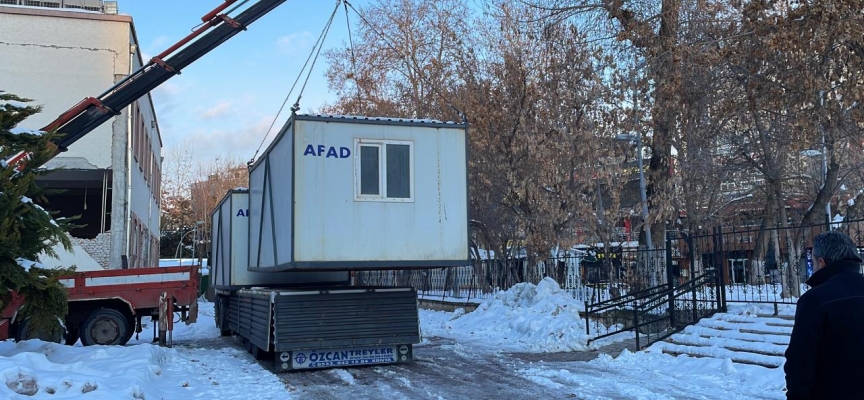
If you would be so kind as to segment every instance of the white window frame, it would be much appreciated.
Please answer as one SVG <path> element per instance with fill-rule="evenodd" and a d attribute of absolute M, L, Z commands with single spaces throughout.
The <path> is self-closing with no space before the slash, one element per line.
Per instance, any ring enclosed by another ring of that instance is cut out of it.
<path fill-rule="evenodd" d="M 399 140 L 354 139 L 354 185 L 355 201 L 390 202 L 396 202 L 407 203 L 414 202 L 415 189 L 415 185 L 413 141 Z M 391 198 L 386 196 L 387 187 L 386 174 L 387 169 L 386 160 L 386 147 L 388 144 L 397 145 L 407 145 L 409 148 L 409 198 Z M 361 194 L 361 146 L 378 147 L 379 185 L 379 195 L 371 195 Z"/>

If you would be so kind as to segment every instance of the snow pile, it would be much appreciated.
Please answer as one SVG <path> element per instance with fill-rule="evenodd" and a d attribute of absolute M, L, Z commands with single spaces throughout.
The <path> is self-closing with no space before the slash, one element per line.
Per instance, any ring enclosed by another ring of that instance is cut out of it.
<path fill-rule="evenodd" d="M 18 395 L 30 396 L 34 399 L 47 398 L 77 398 L 86 395 L 93 398 L 132 398 L 143 399 L 145 391 L 162 373 L 162 365 L 173 356 L 172 351 L 155 346 L 121 347 L 117 346 L 85 348 L 67 346 L 34 340 L 16 343 L 10 341 L 0 342 L 0 378 L 6 384 L 0 384 L 0 398 L 13 398 Z"/>
<path fill-rule="evenodd" d="M 551 278 L 545 278 L 538 284 L 520 283 L 505 291 L 498 292 L 495 297 L 480 304 L 474 312 L 466 313 L 460 309 L 453 313 L 436 312 L 424 326 L 424 335 L 443 336 L 453 336 L 458 333 L 462 342 L 462 338 L 478 340 L 471 345 L 488 345 L 501 350 L 539 353 L 586 350 L 589 337 L 585 333 L 585 322 L 579 315 L 580 304 Z"/>

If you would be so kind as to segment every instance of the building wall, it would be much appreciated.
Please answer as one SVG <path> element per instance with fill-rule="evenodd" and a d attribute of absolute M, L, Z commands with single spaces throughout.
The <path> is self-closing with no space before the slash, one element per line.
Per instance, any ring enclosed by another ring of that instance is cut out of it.
<path fill-rule="evenodd" d="M 109 266 L 110 254 L 111 232 L 107 232 L 99 235 L 93 239 L 72 238 L 73 245 L 80 247 L 88 253 L 103 269 L 107 269 Z M 83 270 L 81 265 L 77 265 L 79 271 Z"/>
<path fill-rule="evenodd" d="M 27 127 L 38 128 L 44 126 L 86 97 L 98 95 L 129 72 L 129 29 L 131 17 L 63 11 L 46 11 L 39 9 L 0 6 L 0 77 L 0 86 L 6 91 L 28 98 L 43 106 L 42 112 L 26 120 Z M 51 162 L 48 166 L 87 169 L 112 167 L 111 150 L 112 126 L 107 122 L 84 137 Z M 72 13 L 76 18 L 62 17 Z"/>
<path fill-rule="evenodd" d="M 162 146 L 155 109 L 148 95 L 133 104 L 130 108 L 131 113 L 130 126 L 128 138 L 131 144 L 129 154 L 132 167 L 130 171 L 132 193 L 136 194 L 130 198 L 130 211 L 132 226 L 130 237 L 130 267 L 158 266 L 162 156 L 161 152 Z M 132 58 L 133 71 L 143 66 L 140 53 L 135 45 L 136 51 Z M 129 38 L 135 38 L 133 33 Z M 149 196 L 140 195 L 145 193 Z"/>
<path fill-rule="evenodd" d="M 97 97 L 142 64 L 130 16 L 0 5 L 0 89 L 32 100 L 43 107 L 43 111 L 24 122 L 22 126 L 35 129 L 46 125 L 86 97 Z M 108 225 L 111 234 L 103 236 L 111 243 L 108 261 L 104 261 L 104 248 L 91 254 L 93 259 L 109 268 L 121 268 L 124 255 L 128 257 L 130 267 L 154 264 L 158 258 L 159 212 L 159 177 L 161 169 L 161 142 L 151 98 L 147 94 L 133 105 L 121 111 L 118 116 L 87 134 L 48 164 L 49 168 L 62 167 L 71 171 L 108 171 L 111 177 L 111 199 L 101 212 L 111 216 Z M 133 131 L 133 121 L 144 127 Z"/>

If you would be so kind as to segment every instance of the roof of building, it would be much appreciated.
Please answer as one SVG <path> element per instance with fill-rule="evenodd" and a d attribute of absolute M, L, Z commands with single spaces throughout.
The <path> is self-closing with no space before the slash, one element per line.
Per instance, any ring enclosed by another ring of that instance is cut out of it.
<path fill-rule="evenodd" d="M 84 19 L 132 23 L 132 17 L 128 15 L 114 14 L 107 14 L 100 12 L 74 8 L 62 8 L 40 7 L 17 5 L 0 4 L 0 14 L 12 14 L 61 18 Z"/>

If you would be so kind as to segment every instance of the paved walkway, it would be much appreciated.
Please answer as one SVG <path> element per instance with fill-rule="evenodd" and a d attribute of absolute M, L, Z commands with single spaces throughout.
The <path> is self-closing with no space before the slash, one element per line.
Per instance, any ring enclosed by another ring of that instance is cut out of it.
<path fill-rule="evenodd" d="M 602 347 L 596 350 L 565 352 L 549 353 L 510 353 L 510 355 L 521 360 L 533 362 L 558 362 L 581 361 L 590 361 L 595 359 L 601 354 L 607 354 L 613 357 L 617 357 L 625 349 L 632 352 L 636 351 L 636 343 L 635 338 L 610 344 Z"/>

